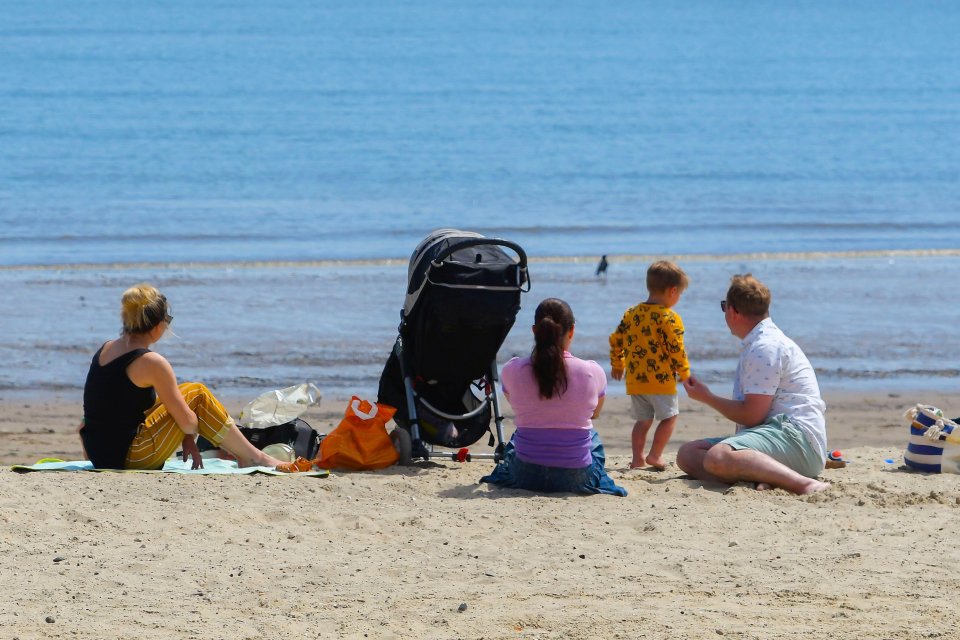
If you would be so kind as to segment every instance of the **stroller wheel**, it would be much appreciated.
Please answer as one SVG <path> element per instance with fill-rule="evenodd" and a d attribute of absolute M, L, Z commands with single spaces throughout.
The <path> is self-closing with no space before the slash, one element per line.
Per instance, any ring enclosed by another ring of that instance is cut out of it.
<path fill-rule="evenodd" d="M 403 428 L 397 427 L 389 434 L 394 447 L 399 454 L 399 459 L 398 464 L 402 466 L 410 466 L 412 463 L 412 441 L 410 433 Z"/>

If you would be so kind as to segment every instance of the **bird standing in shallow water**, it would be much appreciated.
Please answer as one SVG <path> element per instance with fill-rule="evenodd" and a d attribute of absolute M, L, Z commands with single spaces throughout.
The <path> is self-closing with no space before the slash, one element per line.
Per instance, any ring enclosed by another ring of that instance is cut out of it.
<path fill-rule="evenodd" d="M 595 274 L 596 277 L 606 277 L 606 272 L 609 264 L 607 259 L 607 255 L 605 253 L 601 258 L 597 266 Z"/>

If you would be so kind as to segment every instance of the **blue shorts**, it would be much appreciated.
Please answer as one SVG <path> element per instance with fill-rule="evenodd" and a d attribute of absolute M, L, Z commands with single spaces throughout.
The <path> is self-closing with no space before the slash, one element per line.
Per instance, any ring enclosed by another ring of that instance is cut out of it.
<path fill-rule="evenodd" d="M 763 424 L 744 430 L 733 436 L 709 438 L 703 439 L 713 445 L 724 444 L 736 450 L 748 449 L 758 451 L 765 454 L 806 477 L 816 478 L 824 468 L 824 462 L 817 450 L 807 439 L 801 431 L 791 424 L 788 417 L 783 413 L 770 418 Z"/>

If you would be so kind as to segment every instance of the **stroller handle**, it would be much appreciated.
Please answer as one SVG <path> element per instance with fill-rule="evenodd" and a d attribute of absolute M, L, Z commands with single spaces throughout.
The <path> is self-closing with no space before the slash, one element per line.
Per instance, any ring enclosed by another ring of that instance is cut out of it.
<path fill-rule="evenodd" d="M 482 238 L 468 238 L 457 242 L 447 247 L 436 256 L 431 262 L 435 266 L 439 266 L 443 260 L 456 251 L 474 246 L 493 245 L 506 247 L 516 253 L 519 259 L 519 265 L 522 269 L 526 269 L 527 265 L 527 256 L 524 250 L 517 244 L 507 240 L 496 238 Z"/>
<path fill-rule="evenodd" d="M 519 269 L 517 287 L 521 292 L 529 292 L 531 285 L 530 275 L 527 269 L 527 254 L 518 244 L 504 239 L 479 237 L 465 239 L 447 247 L 436 256 L 431 262 L 431 266 L 440 267 L 443 260 L 458 250 L 475 246 L 492 245 L 505 247 L 515 252 L 519 260 L 518 265 Z"/>

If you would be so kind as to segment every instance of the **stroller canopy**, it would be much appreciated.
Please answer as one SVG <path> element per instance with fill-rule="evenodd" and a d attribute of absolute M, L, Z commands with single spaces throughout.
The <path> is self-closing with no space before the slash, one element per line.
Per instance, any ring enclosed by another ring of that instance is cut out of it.
<path fill-rule="evenodd" d="M 450 229 L 440 229 L 431 233 L 415 249 L 409 263 L 407 293 L 403 310 L 405 318 L 412 315 L 427 284 L 448 288 L 476 289 L 494 291 L 518 291 L 528 284 L 525 252 L 516 243 L 494 238 L 486 238 L 479 233 Z M 507 248 L 516 253 L 515 257 L 507 254 L 503 248 Z"/>

